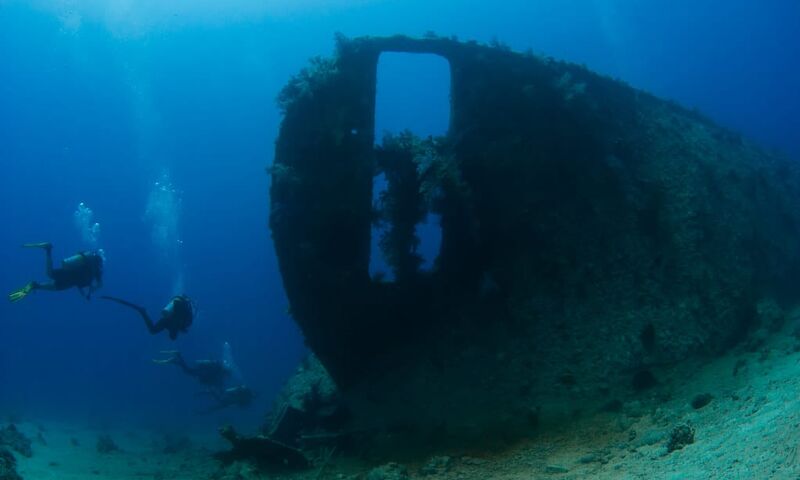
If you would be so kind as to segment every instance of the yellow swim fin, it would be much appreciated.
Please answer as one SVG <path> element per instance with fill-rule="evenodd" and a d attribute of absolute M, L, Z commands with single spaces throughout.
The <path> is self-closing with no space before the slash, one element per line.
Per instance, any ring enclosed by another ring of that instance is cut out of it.
<path fill-rule="evenodd" d="M 21 300 L 27 296 L 33 289 L 33 284 L 32 282 L 19 289 L 9 294 L 8 297 L 10 302 L 14 303 Z"/>

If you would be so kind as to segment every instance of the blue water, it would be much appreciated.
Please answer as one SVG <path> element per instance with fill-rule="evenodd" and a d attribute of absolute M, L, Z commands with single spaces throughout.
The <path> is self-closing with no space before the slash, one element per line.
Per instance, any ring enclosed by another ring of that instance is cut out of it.
<path fill-rule="evenodd" d="M 300 333 L 289 317 L 267 225 L 269 179 L 265 171 L 271 160 L 281 115 L 273 102 L 281 86 L 314 55 L 330 55 L 336 30 L 349 36 L 436 33 L 487 42 L 497 39 L 512 47 L 575 62 L 698 110 L 763 144 L 799 159 L 800 77 L 800 3 L 780 0 L 719 2 L 710 0 L 469 2 L 449 1 L 333 1 L 291 0 L 210 2 L 115 1 L 63 2 L 0 0 L 0 204 L 4 208 L 0 236 L 0 289 L 7 293 L 34 278 L 44 280 L 43 253 L 19 248 L 20 243 L 49 240 L 62 258 L 88 246 L 72 216 L 83 201 L 101 226 L 97 241 L 107 255 L 104 293 L 127 298 L 156 313 L 174 292 L 184 291 L 196 300 L 200 313 L 189 333 L 172 343 L 165 334 L 150 336 L 133 312 L 99 300 L 85 301 L 76 292 L 38 293 L 15 305 L 0 301 L 0 414 L 124 423 L 209 427 L 228 420 L 253 430 L 276 393 L 305 351 Z M 419 134 L 442 133 L 447 121 L 447 69 L 400 59 L 380 67 L 378 131 L 410 127 Z M 223 341 L 229 341 L 243 377 L 260 394 L 253 408 L 200 417 L 193 413 L 206 404 L 194 395 L 199 387 L 172 367 L 151 364 L 160 350 L 181 349 L 187 359 L 221 357 Z M 424 249 L 435 251 L 435 226 L 423 234 Z M 414 96 L 401 99 L 404 87 Z"/>

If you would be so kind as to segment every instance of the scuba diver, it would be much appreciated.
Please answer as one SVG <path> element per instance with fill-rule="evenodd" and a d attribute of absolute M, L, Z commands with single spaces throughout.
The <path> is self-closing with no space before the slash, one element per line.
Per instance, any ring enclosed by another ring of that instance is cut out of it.
<path fill-rule="evenodd" d="M 189 366 L 178 351 L 164 351 L 160 353 L 171 355 L 165 359 L 153 359 L 154 363 L 162 365 L 171 364 L 177 365 L 186 374 L 194 378 L 201 384 L 205 386 L 211 391 L 222 393 L 225 389 L 225 383 L 231 375 L 232 371 L 226 364 L 226 362 L 219 360 L 196 360 L 193 366 Z"/>
<path fill-rule="evenodd" d="M 245 385 L 238 367 L 234 361 L 229 342 L 223 342 L 222 360 L 196 360 L 193 365 L 189 365 L 178 351 L 162 351 L 168 356 L 163 359 L 153 359 L 154 363 L 162 365 L 171 364 L 177 365 L 184 373 L 194 378 L 206 388 L 196 395 L 209 395 L 217 402 L 209 408 L 197 413 L 209 413 L 227 408 L 231 406 L 247 407 L 251 404 L 255 394 L 250 388 Z M 233 387 L 226 388 L 229 380 L 233 381 Z"/>
<path fill-rule="evenodd" d="M 23 244 L 23 248 L 40 248 L 45 250 L 46 256 L 46 274 L 51 281 L 44 283 L 32 281 L 21 288 L 9 294 L 8 298 L 12 302 L 20 301 L 32 292 L 38 290 L 59 291 L 77 287 L 83 297 L 89 300 L 94 291 L 102 287 L 102 273 L 103 264 L 102 251 L 83 251 L 62 260 L 61 268 L 53 268 L 52 246 L 50 242 Z"/>
<path fill-rule="evenodd" d="M 255 392 L 244 384 L 228 388 L 220 392 L 210 390 L 201 393 L 209 394 L 214 397 L 217 403 L 209 408 L 197 413 L 204 414 L 211 413 L 232 406 L 237 406 L 243 408 L 250 406 L 255 396 Z"/>
<path fill-rule="evenodd" d="M 180 332 L 186 333 L 193 322 L 194 308 L 192 303 L 188 296 L 183 295 L 173 297 L 170 301 L 161 311 L 160 317 L 158 321 L 154 323 L 148 314 L 145 308 L 119 298 L 108 296 L 101 296 L 102 299 L 109 300 L 131 308 L 139 313 L 143 319 L 150 334 L 155 335 L 165 330 L 168 331 L 171 340 L 175 340 Z"/>

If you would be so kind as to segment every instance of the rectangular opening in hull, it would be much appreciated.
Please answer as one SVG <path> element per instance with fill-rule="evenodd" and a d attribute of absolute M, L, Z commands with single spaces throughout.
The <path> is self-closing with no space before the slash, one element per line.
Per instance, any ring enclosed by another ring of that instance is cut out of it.
<path fill-rule="evenodd" d="M 397 133 L 407 130 L 420 137 L 441 136 L 446 134 L 450 123 L 450 90 L 451 86 L 450 67 L 448 61 L 441 56 L 429 54 L 382 53 L 379 59 L 377 74 L 375 122 L 375 135 L 376 143 L 380 143 L 386 133 Z"/>

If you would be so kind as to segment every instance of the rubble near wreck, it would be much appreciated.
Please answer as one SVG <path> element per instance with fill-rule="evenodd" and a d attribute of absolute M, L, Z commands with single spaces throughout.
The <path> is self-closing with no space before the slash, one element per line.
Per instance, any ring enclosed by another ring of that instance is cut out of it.
<path fill-rule="evenodd" d="M 270 225 L 291 310 L 309 345 L 339 387 L 356 426 L 379 427 L 429 441 L 476 438 L 492 432 L 518 435 L 657 383 L 657 368 L 695 356 L 724 351 L 757 329 L 774 328 L 781 311 L 797 302 L 792 280 L 800 273 L 800 172 L 796 164 L 761 149 L 694 112 L 575 65 L 488 46 L 435 37 L 420 39 L 399 37 L 338 39 L 335 57 L 316 60 L 288 83 L 278 99 L 284 112 L 272 171 Z M 446 137 L 427 140 L 401 134 L 375 146 L 374 125 L 377 62 L 382 52 L 430 53 L 447 59 L 451 72 L 451 124 Z M 420 271 L 413 227 L 428 211 L 441 215 L 442 244 L 432 272 Z M 393 282 L 369 277 L 371 224 L 378 217 L 389 221 L 391 236 L 381 243 L 396 275 Z M 382 172 L 389 178 L 388 200 L 376 209 L 372 202 L 373 177 Z"/>

